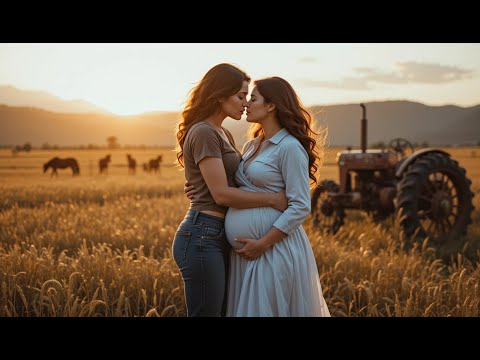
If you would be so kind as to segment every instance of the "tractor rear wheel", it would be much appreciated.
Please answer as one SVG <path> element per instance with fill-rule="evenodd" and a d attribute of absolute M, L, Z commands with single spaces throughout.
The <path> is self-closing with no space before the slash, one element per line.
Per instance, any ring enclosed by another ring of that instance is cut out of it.
<path fill-rule="evenodd" d="M 402 179 L 397 185 L 397 216 L 401 212 L 401 218 L 400 222 L 407 236 L 414 234 L 417 229 L 419 238 L 428 238 L 432 241 L 439 244 L 458 238 L 458 236 L 466 234 L 468 226 L 471 222 L 471 214 L 474 208 L 472 202 L 473 193 L 470 189 L 471 181 L 467 178 L 465 169 L 459 166 L 458 162 L 443 153 L 427 153 L 416 160 L 408 168 L 404 174 Z"/>
<path fill-rule="evenodd" d="M 314 225 L 320 228 L 324 232 L 328 234 L 335 234 L 344 223 L 345 213 L 344 208 L 339 208 L 335 209 L 331 200 L 328 195 L 328 193 L 339 193 L 339 186 L 334 180 L 322 180 L 313 192 L 311 200 L 311 212 L 313 219 Z"/>

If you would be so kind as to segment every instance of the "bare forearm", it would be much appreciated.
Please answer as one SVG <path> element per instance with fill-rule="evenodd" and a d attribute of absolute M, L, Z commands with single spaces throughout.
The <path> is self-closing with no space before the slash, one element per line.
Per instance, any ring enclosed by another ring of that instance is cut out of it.
<path fill-rule="evenodd" d="M 286 237 L 289 235 L 276 228 L 277 227 L 273 227 L 258 241 L 262 245 L 265 250 L 269 248 L 275 244 L 281 241 Z"/>
<path fill-rule="evenodd" d="M 247 191 L 232 187 L 228 187 L 228 188 L 220 190 L 216 197 L 214 195 L 216 201 L 219 205 L 241 209 L 253 208 L 258 207 L 273 207 L 274 203 L 274 194 L 270 193 L 263 193 L 253 192 Z"/>

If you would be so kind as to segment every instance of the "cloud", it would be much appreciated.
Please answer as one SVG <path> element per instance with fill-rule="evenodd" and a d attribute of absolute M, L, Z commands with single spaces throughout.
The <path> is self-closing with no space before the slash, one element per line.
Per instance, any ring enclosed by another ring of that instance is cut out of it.
<path fill-rule="evenodd" d="M 409 82 L 426 83 L 443 83 L 466 79 L 473 77 L 473 70 L 462 69 L 456 66 L 448 66 L 436 64 L 431 64 L 411 62 L 404 62 L 402 63 L 396 63 L 401 73 L 405 74 L 409 78 Z"/>
<path fill-rule="evenodd" d="M 383 72 L 375 68 L 363 67 L 353 68 L 354 72 L 360 76 L 354 77 L 345 77 L 337 81 L 329 81 L 305 79 L 299 81 L 304 85 L 309 86 L 349 90 L 364 90 L 371 89 L 370 83 L 403 84 L 410 84 L 414 83 L 423 84 L 434 84 L 447 83 L 472 78 L 473 76 L 473 71 L 455 66 L 450 66 L 431 63 L 420 63 L 411 61 L 409 62 L 399 62 L 395 64 L 395 68 L 390 72 Z"/>
<path fill-rule="evenodd" d="M 361 90 L 367 90 L 371 88 L 363 79 L 350 77 L 346 77 L 338 81 L 325 81 L 319 80 L 303 79 L 298 82 L 306 86 L 321 87 L 335 89 Z"/>
<path fill-rule="evenodd" d="M 299 59 L 298 58 L 298 62 L 303 63 L 314 63 L 318 62 L 318 59 L 313 57 L 308 56 L 304 56 L 306 57 L 303 57 Z"/>

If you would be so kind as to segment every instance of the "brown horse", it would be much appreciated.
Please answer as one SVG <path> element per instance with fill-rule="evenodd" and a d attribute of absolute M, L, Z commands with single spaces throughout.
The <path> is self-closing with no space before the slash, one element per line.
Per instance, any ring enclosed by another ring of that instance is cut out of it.
<path fill-rule="evenodd" d="M 45 173 L 51 166 L 52 170 L 51 176 L 56 175 L 58 176 L 57 170 L 58 168 L 63 169 L 70 167 L 72 170 L 72 176 L 79 175 L 80 173 L 79 166 L 77 160 L 74 158 L 65 158 L 65 159 L 57 157 L 55 157 L 43 165 L 44 173 Z"/>
<path fill-rule="evenodd" d="M 133 158 L 132 158 L 130 154 L 125 155 L 127 156 L 128 163 L 129 173 L 134 174 L 135 174 L 136 170 L 136 160 Z"/>
<path fill-rule="evenodd" d="M 157 158 L 149 160 L 148 166 L 149 164 L 149 172 L 153 172 L 152 171 L 156 173 L 160 170 L 159 166 L 162 161 L 162 155 L 159 155 Z"/>
<path fill-rule="evenodd" d="M 105 158 L 101 158 L 99 161 L 99 172 L 101 175 L 104 171 L 107 175 L 108 171 L 108 165 L 111 160 L 111 156 L 109 153 Z"/>

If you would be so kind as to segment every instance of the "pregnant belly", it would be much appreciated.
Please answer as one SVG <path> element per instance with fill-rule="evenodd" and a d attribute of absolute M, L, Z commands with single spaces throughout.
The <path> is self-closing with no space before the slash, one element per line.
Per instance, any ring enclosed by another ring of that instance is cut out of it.
<path fill-rule="evenodd" d="M 244 245 L 234 241 L 235 238 L 248 238 L 259 239 L 269 231 L 282 212 L 268 207 L 260 207 L 262 208 L 241 209 L 229 208 L 225 218 L 225 231 L 227 239 L 233 248 L 240 248 Z"/>

